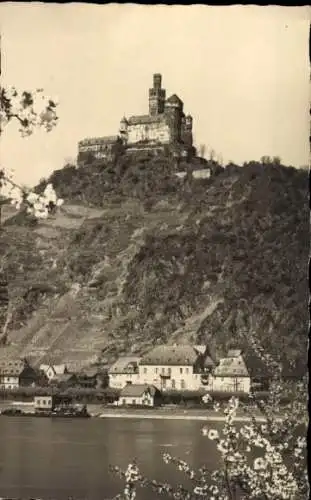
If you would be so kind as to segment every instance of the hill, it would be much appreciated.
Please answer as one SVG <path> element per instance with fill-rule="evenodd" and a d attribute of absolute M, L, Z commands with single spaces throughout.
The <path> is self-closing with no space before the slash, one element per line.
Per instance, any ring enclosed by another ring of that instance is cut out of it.
<path fill-rule="evenodd" d="M 268 351 L 281 355 L 288 370 L 303 369 L 306 362 L 308 310 L 307 268 L 309 243 L 308 230 L 308 172 L 276 164 L 249 163 L 242 166 L 213 167 L 213 175 L 208 179 L 194 180 L 191 174 L 192 165 L 187 167 L 188 174 L 183 180 L 175 176 L 174 167 L 167 158 L 123 159 L 110 166 L 92 165 L 79 169 L 69 166 L 54 172 L 49 180 L 41 182 L 37 189 L 41 190 L 47 181 L 52 182 L 58 194 L 66 200 L 60 212 L 47 221 L 37 223 L 22 215 L 8 217 L 0 234 L 0 252 L 8 252 L 6 264 L 14 313 L 10 326 L 9 345 L 0 349 L 0 356 L 15 355 L 29 356 L 37 362 L 46 360 L 78 362 L 88 364 L 103 358 L 112 359 L 118 354 L 129 352 L 142 353 L 157 342 L 213 342 L 221 354 L 228 346 L 237 345 L 248 347 L 248 337 L 251 333 L 259 338 Z"/>

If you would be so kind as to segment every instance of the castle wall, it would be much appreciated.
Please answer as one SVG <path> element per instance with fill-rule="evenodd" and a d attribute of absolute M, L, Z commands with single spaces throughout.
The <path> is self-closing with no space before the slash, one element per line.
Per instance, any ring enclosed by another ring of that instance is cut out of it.
<path fill-rule="evenodd" d="M 171 139 L 170 128 L 167 123 L 163 120 L 164 121 L 146 124 L 141 124 L 129 125 L 128 130 L 128 134 L 127 145 L 134 144 L 143 141 L 157 142 L 158 141 L 164 144 L 169 144 Z"/>
<path fill-rule="evenodd" d="M 114 140 L 108 141 L 103 138 L 99 138 L 97 139 L 93 139 L 81 141 L 78 148 L 78 165 L 82 165 L 91 161 L 96 160 L 101 160 L 114 161 L 115 157 L 123 150 L 122 142 L 117 138 Z"/>

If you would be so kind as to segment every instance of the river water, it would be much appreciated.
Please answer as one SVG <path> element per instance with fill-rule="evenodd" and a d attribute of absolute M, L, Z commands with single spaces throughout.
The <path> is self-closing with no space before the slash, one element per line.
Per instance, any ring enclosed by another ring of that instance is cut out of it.
<path fill-rule="evenodd" d="M 41 498 L 45 500 L 67 500 L 69 496 L 77 500 L 101 500 L 111 498 L 122 490 L 122 480 L 108 472 L 109 464 L 117 465 L 123 468 L 135 458 L 143 474 L 151 478 L 176 484 L 184 482 L 185 475 L 172 465 L 165 465 L 160 455 L 166 451 L 186 461 L 192 466 L 199 466 L 204 464 L 213 468 L 218 464 L 218 457 L 214 443 L 203 437 L 201 431 L 203 422 L 184 420 L 153 420 L 113 418 L 80 420 L 21 417 L 4 417 L 0 418 L 0 497 L 23 498 Z M 140 489 L 137 500 L 152 500 L 163 498 L 148 490 Z M 211 424 L 216 428 L 222 424 Z"/>

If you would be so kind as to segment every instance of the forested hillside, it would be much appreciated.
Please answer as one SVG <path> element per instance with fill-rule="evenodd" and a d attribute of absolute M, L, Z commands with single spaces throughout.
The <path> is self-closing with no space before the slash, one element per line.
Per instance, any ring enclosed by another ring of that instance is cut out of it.
<path fill-rule="evenodd" d="M 174 173 L 175 168 L 167 158 L 120 159 L 116 164 L 106 167 L 92 165 L 79 169 L 71 165 L 54 172 L 50 179 L 41 182 L 36 190 L 41 190 L 47 182 L 52 182 L 59 196 L 66 200 L 60 212 L 44 222 L 36 222 L 23 215 L 8 217 L 0 234 L 0 251 L 7 254 L 5 266 L 9 277 L 11 299 L 14 304 L 14 313 L 10 326 L 9 345 L 0 349 L 0 355 L 11 353 L 33 356 L 37 361 L 49 358 L 90 363 L 104 355 L 108 359 L 125 352 L 143 352 L 156 342 L 206 342 L 212 339 L 219 353 L 232 344 L 248 348 L 247 336 L 257 336 L 268 351 L 282 356 L 287 368 L 294 371 L 306 363 L 308 320 L 308 259 L 309 247 L 308 172 L 276 164 L 249 163 L 243 166 L 229 165 L 224 168 L 214 165 L 211 179 L 195 181 L 191 176 L 192 166 L 179 165 L 180 169 L 189 171 L 184 179 L 178 179 Z"/>

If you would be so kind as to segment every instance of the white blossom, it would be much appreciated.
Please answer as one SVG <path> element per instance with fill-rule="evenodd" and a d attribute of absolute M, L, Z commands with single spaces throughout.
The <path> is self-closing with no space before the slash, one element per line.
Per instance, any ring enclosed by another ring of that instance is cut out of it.
<path fill-rule="evenodd" d="M 219 434 L 217 430 L 213 429 L 211 429 L 208 433 L 208 438 L 211 440 L 215 440 L 219 438 Z"/>
<path fill-rule="evenodd" d="M 256 470 L 265 469 L 267 465 L 266 461 L 262 458 L 259 457 L 254 460 L 254 470 Z"/>
<path fill-rule="evenodd" d="M 64 199 L 58 198 L 52 184 L 48 184 L 42 195 L 34 192 L 35 191 L 23 189 L 16 184 L 3 170 L 0 170 L 0 195 L 9 200 L 12 205 L 14 205 L 17 210 L 19 210 L 24 206 L 27 213 L 39 219 L 47 218 L 54 207 L 56 209 L 62 206 Z"/>

